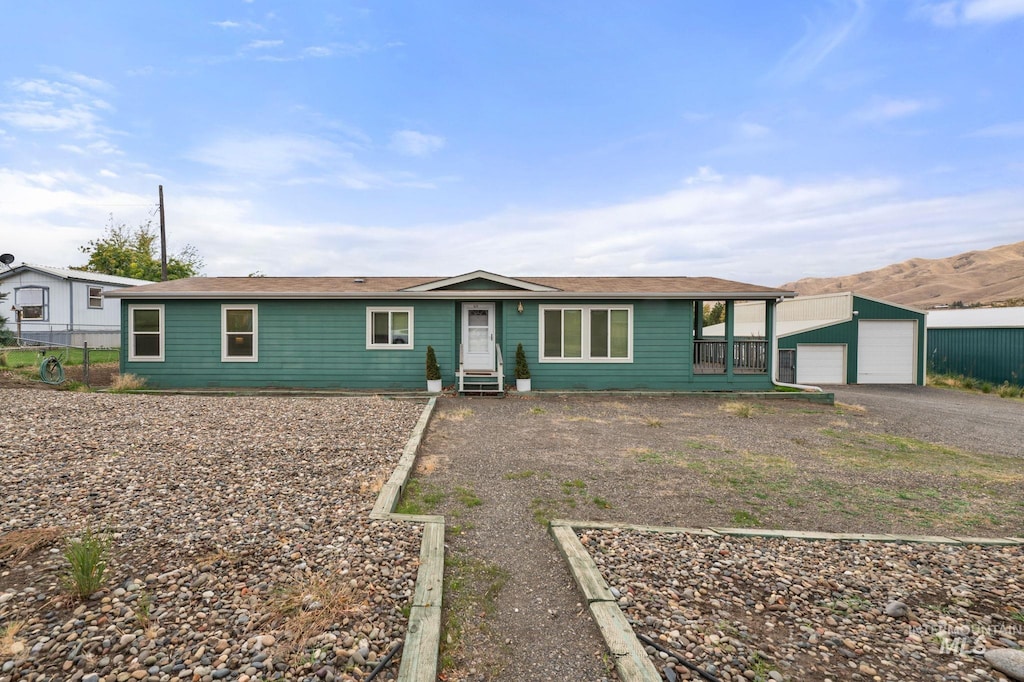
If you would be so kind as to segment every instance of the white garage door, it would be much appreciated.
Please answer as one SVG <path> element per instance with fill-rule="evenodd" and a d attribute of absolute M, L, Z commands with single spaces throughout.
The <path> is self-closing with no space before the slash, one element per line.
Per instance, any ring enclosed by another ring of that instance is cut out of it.
<path fill-rule="evenodd" d="M 914 384 L 914 369 L 916 325 L 915 320 L 861 320 L 859 324 L 857 382 L 863 384 Z"/>
<path fill-rule="evenodd" d="M 806 384 L 846 384 L 846 364 L 845 360 L 846 348 L 845 344 L 798 344 L 796 361 L 797 369 L 797 383 Z"/>

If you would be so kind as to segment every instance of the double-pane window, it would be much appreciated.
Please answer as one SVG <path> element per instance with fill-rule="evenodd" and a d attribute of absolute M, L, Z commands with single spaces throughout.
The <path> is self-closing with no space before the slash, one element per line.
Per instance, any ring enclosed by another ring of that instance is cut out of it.
<path fill-rule="evenodd" d="M 595 306 L 588 305 L 576 307 L 541 306 L 541 336 L 543 343 L 541 361 L 571 361 L 616 362 L 631 361 L 632 310 L 631 306 L 617 307 Z"/>

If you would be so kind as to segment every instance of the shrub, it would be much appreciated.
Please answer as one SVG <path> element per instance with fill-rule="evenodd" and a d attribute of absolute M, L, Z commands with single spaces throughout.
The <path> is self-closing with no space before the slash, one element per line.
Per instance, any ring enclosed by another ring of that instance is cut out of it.
<path fill-rule="evenodd" d="M 525 352 L 521 343 L 519 343 L 516 350 L 515 375 L 515 379 L 531 379 Z"/>
<path fill-rule="evenodd" d="M 78 540 L 70 540 L 62 554 L 68 563 L 63 580 L 65 588 L 75 596 L 84 599 L 94 593 L 102 586 L 104 574 L 107 566 L 107 558 L 111 542 L 109 537 L 97 535 L 87 528 Z"/>
<path fill-rule="evenodd" d="M 435 352 L 432 346 L 428 345 L 426 352 L 426 378 L 429 380 L 441 380 L 441 375 L 439 365 L 437 361 Z"/>

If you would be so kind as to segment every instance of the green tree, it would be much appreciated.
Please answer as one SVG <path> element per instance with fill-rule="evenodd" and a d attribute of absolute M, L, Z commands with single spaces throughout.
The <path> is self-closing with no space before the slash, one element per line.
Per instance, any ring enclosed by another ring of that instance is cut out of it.
<path fill-rule="evenodd" d="M 150 221 L 133 229 L 122 223 L 116 223 L 111 215 L 106 232 L 102 238 L 90 241 L 79 249 L 88 256 L 88 262 L 77 269 L 117 276 L 154 281 L 161 281 L 161 268 L 158 236 Z M 167 269 L 168 279 L 179 279 L 199 275 L 204 263 L 193 245 L 186 245 L 180 252 L 168 256 Z"/>
<path fill-rule="evenodd" d="M 725 304 L 720 301 L 713 304 L 705 303 L 703 307 L 703 326 L 706 327 L 722 323 L 725 321 Z"/>

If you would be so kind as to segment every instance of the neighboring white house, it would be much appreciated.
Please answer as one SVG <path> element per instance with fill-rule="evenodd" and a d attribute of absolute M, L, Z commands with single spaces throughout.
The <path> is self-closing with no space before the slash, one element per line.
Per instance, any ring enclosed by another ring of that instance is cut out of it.
<path fill-rule="evenodd" d="M 47 344 L 80 346 L 87 341 L 91 347 L 115 347 L 120 345 L 120 306 L 118 300 L 105 300 L 103 291 L 152 283 L 145 280 L 121 277 L 72 269 L 23 264 L 0 272 L 0 293 L 6 294 L 0 312 L 7 320 L 7 326 L 25 342 L 37 342 Z"/>

